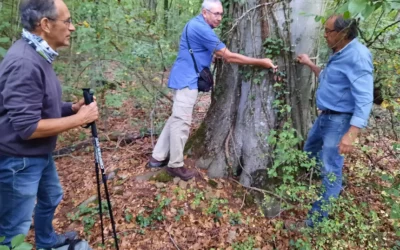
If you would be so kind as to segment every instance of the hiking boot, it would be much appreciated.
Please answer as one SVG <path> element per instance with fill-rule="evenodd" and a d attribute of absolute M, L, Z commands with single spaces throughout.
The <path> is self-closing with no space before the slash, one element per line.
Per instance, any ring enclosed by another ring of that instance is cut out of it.
<path fill-rule="evenodd" d="M 169 160 L 169 158 L 168 156 L 165 160 L 161 161 L 158 161 L 152 157 L 151 157 L 148 163 L 148 167 L 151 168 L 159 168 L 164 167 L 168 164 Z"/>
<path fill-rule="evenodd" d="M 78 233 L 75 231 L 70 231 L 63 234 L 57 234 L 57 242 L 50 248 L 56 248 L 69 244 L 69 242 L 70 242 L 78 238 Z"/>
<path fill-rule="evenodd" d="M 196 176 L 197 172 L 193 169 L 189 169 L 184 167 L 180 167 L 176 168 L 167 167 L 166 170 L 166 172 L 170 175 L 174 177 L 178 177 L 183 180 L 186 181 L 190 180 L 191 179 Z"/>
<path fill-rule="evenodd" d="M 289 231 L 300 232 L 302 229 L 307 228 L 307 224 L 306 221 L 302 221 L 298 222 L 294 221 L 285 221 L 284 224 L 284 229 L 285 229 Z"/>

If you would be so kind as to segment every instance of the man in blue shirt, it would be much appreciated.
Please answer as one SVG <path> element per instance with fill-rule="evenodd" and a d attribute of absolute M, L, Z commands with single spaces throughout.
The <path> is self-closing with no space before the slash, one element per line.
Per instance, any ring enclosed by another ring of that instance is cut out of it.
<path fill-rule="evenodd" d="M 189 135 L 193 109 L 198 95 L 198 88 L 197 86 L 198 76 L 195 70 L 193 60 L 189 52 L 186 37 L 188 37 L 190 46 L 193 51 L 199 72 L 210 65 L 214 54 L 219 57 L 222 57 L 226 62 L 247 65 L 253 65 L 268 68 L 277 69 L 270 59 L 266 58 L 262 59 L 252 58 L 235 53 L 229 51 L 212 30 L 220 25 L 223 14 L 223 8 L 220 0 L 205 0 L 203 1 L 201 14 L 189 21 L 182 32 L 178 56 L 171 71 L 168 86 L 174 90 L 174 101 L 172 110 L 172 114 L 168 120 L 158 140 L 149 163 L 149 167 L 162 167 L 168 165 L 167 169 L 167 173 L 187 181 L 195 176 L 196 170 L 184 168 L 183 155 L 184 147 Z"/>
<path fill-rule="evenodd" d="M 309 227 L 329 216 L 326 207 L 329 203 L 330 198 L 337 198 L 342 188 L 342 169 L 344 161 L 342 154 L 352 153 L 354 143 L 360 130 L 367 126 L 369 116 L 373 103 L 373 69 L 372 56 L 369 50 L 357 40 L 357 22 L 353 19 L 344 19 L 340 14 L 329 18 L 326 23 L 324 36 L 328 45 L 333 52 L 324 70 L 318 67 L 304 54 L 298 56 L 298 61 L 303 64 L 309 66 L 319 79 L 319 86 L 317 92 L 317 104 L 320 114 L 309 132 L 304 150 L 310 153 L 310 157 L 315 157 L 321 161 L 321 165 L 323 191 L 319 200 L 314 203 L 309 214 L 309 219 L 305 222 Z"/>

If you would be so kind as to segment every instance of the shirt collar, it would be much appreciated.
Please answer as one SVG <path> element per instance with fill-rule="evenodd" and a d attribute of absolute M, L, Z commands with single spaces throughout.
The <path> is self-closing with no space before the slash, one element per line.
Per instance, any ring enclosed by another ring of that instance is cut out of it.
<path fill-rule="evenodd" d="M 336 55 L 336 54 L 338 55 L 342 54 L 344 51 L 354 46 L 354 44 L 358 41 L 357 38 L 355 38 L 351 41 L 344 47 L 339 51 L 333 54 Z"/>
<path fill-rule="evenodd" d="M 201 21 L 201 22 L 205 22 L 203 23 L 207 25 L 212 29 L 215 29 L 205 21 L 204 17 L 201 13 L 195 18 Z"/>

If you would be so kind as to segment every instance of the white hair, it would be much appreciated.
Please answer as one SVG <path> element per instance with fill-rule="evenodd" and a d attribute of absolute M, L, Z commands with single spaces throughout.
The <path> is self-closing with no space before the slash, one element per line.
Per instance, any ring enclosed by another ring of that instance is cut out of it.
<path fill-rule="evenodd" d="M 221 1 L 219 0 L 204 0 L 201 7 L 203 8 L 201 9 L 210 9 L 217 3 L 221 4 Z"/>

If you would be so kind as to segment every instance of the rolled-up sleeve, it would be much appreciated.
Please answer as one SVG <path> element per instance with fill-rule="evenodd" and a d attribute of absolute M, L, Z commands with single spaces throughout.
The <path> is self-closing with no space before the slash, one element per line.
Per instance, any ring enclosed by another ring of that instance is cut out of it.
<path fill-rule="evenodd" d="M 9 74 L 3 90 L 0 94 L 3 96 L 4 108 L 8 111 L 7 114 L 10 122 L 13 128 L 19 135 L 22 139 L 27 140 L 35 131 L 41 118 L 43 98 L 44 97 L 43 88 L 40 70 L 30 61 L 26 60 L 20 60 L 13 64 L 8 68 Z"/>
<path fill-rule="evenodd" d="M 72 102 L 62 102 L 62 109 L 61 111 L 62 117 L 70 116 L 74 114 L 75 114 L 72 110 Z"/>
<path fill-rule="evenodd" d="M 351 81 L 351 92 L 355 103 L 354 110 L 352 118 L 350 122 L 351 125 L 360 128 L 364 128 L 367 126 L 369 117 L 373 104 L 373 70 L 372 57 L 369 53 L 369 55 L 358 59 L 354 66 L 355 67 L 354 72 L 349 78 Z"/>

